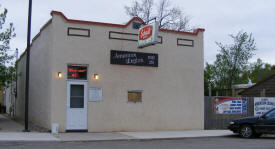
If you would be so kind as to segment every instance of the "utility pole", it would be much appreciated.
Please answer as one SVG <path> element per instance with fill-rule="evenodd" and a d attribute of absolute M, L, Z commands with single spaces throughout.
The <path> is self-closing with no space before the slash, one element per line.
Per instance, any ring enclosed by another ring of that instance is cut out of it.
<path fill-rule="evenodd" d="M 30 46 L 31 30 L 31 22 L 32 6 L 32 0 L 29 0 L 28 18 L 28 23 L 27 38 L 26 61 L 26 75 L 25 92 L 25 129 L 22 131 L 27 132 L 29 132 L 28 123 L 28 112 L 29 96 L 29 69 L 30 53 Z"/>

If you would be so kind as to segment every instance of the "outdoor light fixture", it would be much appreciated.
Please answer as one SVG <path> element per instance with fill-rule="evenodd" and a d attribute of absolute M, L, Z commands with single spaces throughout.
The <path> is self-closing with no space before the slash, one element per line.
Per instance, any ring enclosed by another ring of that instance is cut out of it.
<path fill-rule="evenodd" d="M 62 77 L 62 73 L 60 72 L 58 72 L 58 78 L 61 78 Z"/>
<path fill-rule="evenodd" d="M 98 80 L 99 78 L 99 74 L 94 74 L 93 77 L 94 80 Z"/>

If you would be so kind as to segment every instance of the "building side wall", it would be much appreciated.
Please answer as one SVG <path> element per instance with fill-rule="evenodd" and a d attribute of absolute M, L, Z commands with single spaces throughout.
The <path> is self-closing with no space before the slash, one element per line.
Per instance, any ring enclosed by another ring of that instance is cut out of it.
<path fill-rule="evenodd" d="M 21 120 L 21 121 L 25 119 L 25 89 L 26 71 L 26 53 L 24 53 L 20 58 L 17 63 L 17 95 L 16 100 L 15 113 L 15 117 L 17 120 Z"/>
<path fill-rule="evenodd" d="M 239 93 L 243 96 L 250 97 L 263 97 L 261 96 L 270 97 L 275 97 L 275 74 L 274 76 L 267 80 L 260 83 L 261 84 L 256 84 L 256 85 L 250 88 L 246 89 L 243 92 Z M 266 95 L 263 95 L 264 94 Z"/>
<path fill-rule="evenodd" d="M 6 113 L 10 114 L 12 111 L 11 107 L 12 109 L 12 103 L 13 99 L 11 98 L 15 98 L 14 97 L 12 93 L 13 88 L 12 84 L 10 84 L 6 87 L 5 92 L 5 99 Z"/>
<path fill-rule="evenodd" d="M 33 42 L 30 51 L 30 70 L 29 93 L 29 120 L 36 125 L 38 125 L 50 129 L 51 127 L 51 76 L 51 59 L 52 37 L 52 25 L 50 24 L 41 31 L 39 36 Z"/>
<path fill-rule="evenodd" d="M 80 24 L 68 23 L 57 15 L 53 15 L 53 29 L 54 31 L 52 76 L 58 72 L 62 72 L 65 76 L 60 79 L 52 77 L 52 120 L 60 124 L 60 131 L 65 131 L 66 127 L 66 100 L 67 64 L 88 64 L 88 87 L 100 87 L 103 91 L 103 100 L 100 102 L 88 102 L 88 131 L 92 132 L 113 131 L 142 131 L 165 130 L 174 130 L 203 129 L 204 104 L 203 89 L 203 32 L 197 35 L 190 35 L 160 32 L 159 35 L 163 37 L 163 43 L 141 49 L 137 49 L 137 42 L 130 41 L 109 39 L 109 31 L 129 33 L 137 33 L 137 30 L 131 29 L 131 25 L 127 28 L 119 28 Z M 132 51 L 158 54 L 159 60 L 159 67 L 146 67 L 119 65 L 114 65 L 110 64 L 110 50 Z M 67 27 L 90 29 L 91 33 L 91 37 L 67 36 Z M 134 103 L 128 102 L 127 93 L 130 90 L 142 90 L 142 102 L 138 103 Z M 194 40 L 194 47 L 182 46 L 177 46 L 177 38 L 191 39 Z M 92 80 L 92 74 L 96 73 L 100 75 L 100 80 Z"/>

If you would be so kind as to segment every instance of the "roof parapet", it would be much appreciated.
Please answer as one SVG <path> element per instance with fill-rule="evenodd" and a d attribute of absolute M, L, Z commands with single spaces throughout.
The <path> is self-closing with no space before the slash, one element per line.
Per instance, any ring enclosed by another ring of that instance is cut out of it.
<path fill-rule="evenodd" d="M 70 23 L 88 24 L 95 25 L 107 26 L 111 27 L 126 28 L 131 23 L 136 20 L 142 23 L 142 24 L 146 24 L 145 23 L 142 19 L 138 17 L 134 17 L 125 24 L 115 24 L 109 23 L 97 22 L 89 21 L 79 20 L 69 19 L 61 12 L 57 11 L 53 11 L 52 10 L 51 15 L 58 15 L 62 17 L 65 20 Z M 202 28 L 196 28 L 198 29 L 194 29 L 193 32 L 189 32 L 173 30 L 165 29 L 159 29 L 159 31 L 164 32 L 174 33 L 179 34 L 196 35 L 198 35 L 199 32 L 203 32 L 206 30 Z"/>

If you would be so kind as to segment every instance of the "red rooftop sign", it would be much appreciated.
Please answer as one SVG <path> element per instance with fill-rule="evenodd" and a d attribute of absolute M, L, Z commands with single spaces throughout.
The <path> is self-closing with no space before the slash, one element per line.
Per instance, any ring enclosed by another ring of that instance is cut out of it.
<path fill-rule="evenodd" d="M 145 40 L 153 35 L 152 34 L 153 27 L 154 26 L 150 25 L 148 26 L 147 26 L 143 28 L 139 31 L 139 40 Z"/>
<path fill-rule="evenodd" d="M 151 45 L 153 45 L 157 43 L 158 37 L 158 22 L 154 22 L 139 29 L 138 47 L 141 48 Z"/>

